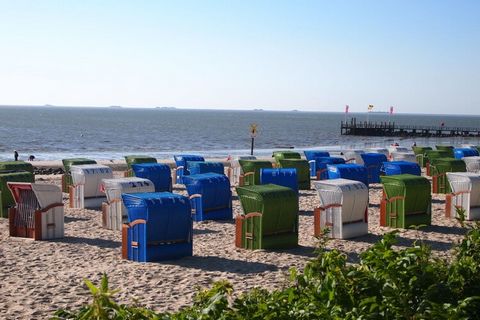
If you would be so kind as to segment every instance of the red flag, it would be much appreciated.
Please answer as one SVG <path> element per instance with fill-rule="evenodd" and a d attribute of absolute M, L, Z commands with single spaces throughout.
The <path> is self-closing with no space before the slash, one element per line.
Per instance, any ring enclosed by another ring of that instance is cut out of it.
<path fill-rule="evenodd" d="M 345 113 L 348 113 L 349 111 L 349 105 L 346 105 L 345 108 Z"/>
<path fill-rule="evenodd" d="M 394 108 L 392 105 L 390 108 L 390 114 L 393 114 L 394 110 Z"/>

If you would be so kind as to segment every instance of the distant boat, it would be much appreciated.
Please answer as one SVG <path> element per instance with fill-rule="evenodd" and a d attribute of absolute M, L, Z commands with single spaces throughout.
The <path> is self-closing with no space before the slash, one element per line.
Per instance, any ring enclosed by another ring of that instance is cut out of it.
<path fill-rule="evenodd" d="M 45 104 L 44 107 L 56 107 L 53 105 L 49 104 Z"/>
<path fill-rule="evenodd" d="M 174 107 L 155 107 L 155 109 L 170 110 L 176 110 L 176 108 Z"/>
<path fill-rule="evenodd" d="M 117 106 L 114 105 L 109 107 L 110 108 L 118 109 L 123 108 L 122 106 Z"/>
<path fill-rule="evenodd" d="M 262 109 L 253 109 L 253 111 L 265 111 Z"/>

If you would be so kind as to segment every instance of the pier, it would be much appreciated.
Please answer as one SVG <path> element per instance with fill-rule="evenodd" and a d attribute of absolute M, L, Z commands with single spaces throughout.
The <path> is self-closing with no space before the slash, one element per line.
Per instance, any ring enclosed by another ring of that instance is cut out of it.
<path fill-rule="evenodd" d="M 344 135 L 369 136 L 387 136 L 410 137 L 454 137 L 458 136 L 469 137 L 480 137 L 480 128 L 470 127 L 458 127 L 436 126 L 424 126 L 402 125 L 398 125 L 393 122 L 387 121 L 383 122 L 359 121 L 355 118 L 353 118 L 348 121 L 341 121 L 341 134 Z"/>

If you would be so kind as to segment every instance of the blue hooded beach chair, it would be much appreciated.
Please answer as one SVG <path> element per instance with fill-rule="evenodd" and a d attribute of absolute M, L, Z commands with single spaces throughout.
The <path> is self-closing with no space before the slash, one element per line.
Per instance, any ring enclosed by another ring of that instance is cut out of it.
<path fill-rule="evenodd" d="M 352 180 L 359 181 L 363 183 L 368 187 L 368 174 L 367 169 L 365 166 L 357 164 L 340 164 L 336 165 L 327 165 L 328 175 L 328 179 L 336 179 L 340 178 Z"/>
<path fill-rule="evenodd" d="M 367 169 L 368 175 L 368 183 L 380 183 L 380 170 L 384 162 L 388 160 L 386 156 L 384 154 L 380 153 L 365 153 L 361 154 L 362 160 L 363 158 L 364 165 Z"/>
<path fill-rule="evenodd" d="M 155 192 L 172 191 L 172 181 L 171 170 L 169 166 L 165 164 L 155 163 L 143 163 L 139 164 L 133 164 L 131 165 L 133 172 L 136 177 L 143 178 L 147 179 L 153 182 L 155 188 Z"/>
<path fill-rule="evenodd" d="M 392 161 L 388 162 L 384 162 L 381 169 L 381 174 L 388 176 L 394 175 L 405 174 L 409 174 L 414 175 L 421 176 L 421 169 L 418 163 L 414 162 L 404 161 Z"/>
<path fill-rule="evenodd" d="M 297 172 L 295 168 L 277 168 L 275 169 L 260 169 L 260 182 L 263 186 L 263 184 L 273 184 L 282 186 L 290 188 L 298 194 L 299 189 L 298 184 Z"/>
<path fill-rule="evenodd" d="M 176 177 L 177 183 L 183 184 L 183 176 L 189 175 L 190 173 L 188 167 L 188 162 L 191 161 L 205 161 L 204 157 L 197 155 L 174 155 L 174 159 L 176 164 Z"/>

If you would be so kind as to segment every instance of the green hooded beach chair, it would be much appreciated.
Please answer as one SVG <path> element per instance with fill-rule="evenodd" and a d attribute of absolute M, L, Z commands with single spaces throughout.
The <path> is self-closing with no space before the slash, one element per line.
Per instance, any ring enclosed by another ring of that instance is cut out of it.
<path fill-rule="evenodd" d="M 134 173 L 132 169 L 132 165 L 134 164 L 149 163 L 157 163 L 157 159 L 153 157 L 142 155 L 128 155 L 124 157 L 127 165 L 127 170 L 124 174 L 124 177 L 133 177 Z"/>
<path fill-rule="evenodd" d="M 74 165 L 94 164 L 98 163 L 94 160 L 93 160 L 85 158 L 69 158 L 67 159 L 62 159 L 62 161 L 64 168 L 65 173 L 62 176 L 62 191 L 65 193 L 69 193 L 69 186 L 73 184 L 72 176 L 71 175 L 70 171 L 70 167 Z"/>
<path fill-rule="evenodd" d="M 20 171 L 18 172 L 0 172 L 0 217 L 7 218 L 8 216 L 8 208 L 15 205 L 15 201 L 8 187 L 7 182 L 25 182 L 34 183 L 35 178 L 33 173 L 25 171 Z"/>
<path fill-rule="evenodd" d="M 451 193 L 451 188 L 446 175 L 447 172 L 466 172 L 466 164 L 463 160 L 459 159 L 451 158 L 439 158 L 437 159 L 433 159 L 430 164 L 430 169 L 432 176 L 432 192 L 439 194 L 446 194 Z"/>
<path fill-rule="evenodd" d="M 426 175 L 431 176 L 430 164 L 433 160 L 441 158 L 453 158 L 453 152 L 452 155 L 449 151 L 441 150 L 426 150 L 425 152 L 425 156 L 427 160 L 425 166 L 426 164 Z"/>
<path fill-rule="evenodd" d="M 443 151 L 448 153 L 447 157 L 453 158 L 454 156 L 454 147 L 449 145 L 436 145 L 436 149 L 439 151 Z"/>
<path fill-rule="evenodd" d="M 245 160 L 239 159 L 239 163 L 243 172 L 240 176 L 240 180 L 239 184 L 247 186 L 254 185 L 260 185 L 260 169 L 267 169 L 273 167 L 271 162 L 266 160 Z"/>
<path fill-rule="evenodd" d="M 291 151 L 277 151 L 273 153 L 277 166 L 281 168 L 295 168 L 297 172 L 298 186 L 300 190 L 310 190 L 310 166 L 307 160 L 301 158 L 300 153 Z"/>
<path fill-rule="evenodd" d="M 236 217 L 236 238 L 235 243 L 237 247 L 248 249 L 265 249 L 288 248 L 294 247 L 298 245 L 298 213 L 299 209 L 297 193 L 290 188 L 272 184 L 256 185 L 240 187 L 236 188 L 244 213 Z"/>
<path fill-rule="evenodd" d="M 5 162 L 0 162 L 0 172 L 4 172 L 6 171 L 13 172 L 26 171 L 32 173 L 34 172 L 33 165 L 29 163 L 22 161 L 9 161 Z"/>
<path fill-rule="evenodd" d="M 421 167 L 425 167 L 426 166 L 426 162 L 427 160 L 425 156 L 425 151 L 429 150 L 433 150 L 432 149 L 431 147 L 427 147 L 413 146 L 412 148 L 415 155 L 418 163 Z"/>
<path fill-rule="evenodd" d="M 431 225 L 431 188 L 429 180 L 427 178 L 409 174 L 400 174 L 402 175 L 380 176 L 383 187 L 383 196 L 380 208 L 380 225 L 396 228 L 407 228 L 414 225 Z"/>

